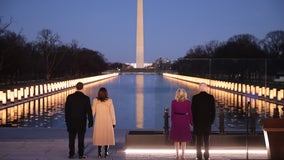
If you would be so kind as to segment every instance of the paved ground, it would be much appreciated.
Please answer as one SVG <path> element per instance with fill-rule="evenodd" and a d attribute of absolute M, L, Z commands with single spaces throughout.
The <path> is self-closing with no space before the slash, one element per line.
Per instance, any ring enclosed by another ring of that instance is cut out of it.
<path fill-rule="evenodd" d="M 62 160 L 67 159 L 68 153 L 68 144 L 67 133 L 65 129 L 58 129 L 36 128 L 0 128 L 0 159 L 3 160 Z M 110 147 L 110 157 L 106 159 L 121 160 L 125 159 L 130 160 L 175 160 L 175 154 L 173 149 L 164 150 L 154 149 L 148 150 L 145 152 L 140 153 L 136 150 L 137 151 L 128 151 L 125 143 L 125 139 L 128 131 L 126 130 L 115 130 L 116 140 L 116 145 Z M 242 159 L 246 159 L 247 155 L 245 148 L 237 148 L 242 150 L 242 153 L 236 153 L 235 150 L 228 150 L 231 149 L 237 149 L 231 146 L 225 146 L 218 148 L 212 148 L 212 152 L 210 155 L 212 160 L 223 160 Z M 97 159 L 97 147 L 92 145 L 92 129 L 89 129 L 86 134 L 85 143 L 86 148 L 85 153 L 88 157 L 88 159 Z M 248 153 L 248 159 L 267 159 L 267 154 L 262 152 L 260 153 Z M 194 146 L 189 146 L 186 155 L 186 159 L 195 159 L 195 153 Z M 76 159 L 79 157 L 76 155 Z"/>

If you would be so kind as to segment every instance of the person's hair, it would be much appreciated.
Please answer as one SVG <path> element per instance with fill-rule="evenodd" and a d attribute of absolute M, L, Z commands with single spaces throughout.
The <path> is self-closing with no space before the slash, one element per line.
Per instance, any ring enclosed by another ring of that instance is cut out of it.
<path fill-rule="evenodd" d="M 98 94 L 97 99 L 101 101 L 104 101 L 108 99 L 108 93 L 106 88 L 102 87 L 101 87 L 98 92 Z"/>
<path fill-rule="evenodd" d="M 187 99 L 187 93 L 184 89 L 180 88 L 178 89 L 177 89 L 175 97 L 175 100 L 179 102 L 184 101 Z"/>
<path fill-rule="evenodd" d="M 76 89 L 78 90 L 82 90 L 84 85 L 83 84 L 82 82 L 78 82 L 76 85 Z"/>
<path fill-rule="evenodd" d="M 206 91 L 207 89 L 207 84 L 203 82 L 199 84 L 199 87 L 200 91 Z"/>

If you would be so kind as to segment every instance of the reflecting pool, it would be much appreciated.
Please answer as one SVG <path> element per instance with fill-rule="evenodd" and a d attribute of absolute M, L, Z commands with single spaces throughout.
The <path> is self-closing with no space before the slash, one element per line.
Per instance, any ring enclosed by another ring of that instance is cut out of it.
<path fill-rule="evenodd" d="M 97 92 L 100 87 L 106 87 L 109 93 L 109 97 L 113 99 L 116 113 L 117 124 L 117 128 L 124 129 L 163 129 L 164 121 L 163 117 L 165 107 L 170 108 L 171 100 L 174 98 L 176 90 L 181 87 L 186 89 L 190 98 L 198 92 L 196 84 L 164 77 L 157 74 L 121 74 L 120 76 L 97 82 L 86 85 L 83 92 L 90 97 L 91 101 L 97 96 Z M 209 89 L 209 92 L 215 96 L 217 102 L 216 115 L 216 119 L 213 126 L 213 131 L 217 132 L 222 131 L 220 126 L 224 126 L 224 131 L 239 131 L 243 132 L 247 130 L 247 125 L 251 130 L 251 124 L 255 123 L 256 131 L 262 131 L 259 123 L 260 119 L 266 117 L 271 117 L 275 108 L 278 107 L 280 110 L 280 116 L 284 115 L 280 108 L 284 107 L 262 100 L 254 99 L 254 97 L 248 97 L 244 95 L 240 95 L 214 89 Z M 26 102 L 22 104 L 0 110 L 0 122 L 1 126 L 12 127 L 34 127 L 57 128 L 65 128 L 64 115 L 64 107 L 66 96 L 74 92 L 76 89 L 70 89 L 53 95 Z M 253 122 L 249 121 L 248 118 L 254 116 L 256 120 Z M 248 109 L 253 112 L 246 112 Z"/>

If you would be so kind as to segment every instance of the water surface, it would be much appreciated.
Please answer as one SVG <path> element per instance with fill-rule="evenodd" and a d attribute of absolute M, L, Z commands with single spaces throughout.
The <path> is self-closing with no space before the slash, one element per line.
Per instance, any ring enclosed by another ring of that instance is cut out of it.
<path fill-rule="evenodd" d="M 161 75 L 155 74 L 123 74 L 119 76 L 98 82 L 96 82 L 86 85 L 83 92 L 88 95 L 92 101 L 97 95 L 98 89 L 101 87 L 106 87 L 109 93 L 109 97 L 113 99 L 116 113 L 117 124 L 117 128 L 124 129 L 163 129 L 164 121 L 164 110 L 166 107 L 170 108 L 171 102 L 175 95 L 176 90 L 179 88 L 184 88 L 188 93 L 190 99 L 193 95 L 197 93 L 197 85 L 192 83 L 166 78 Z M 74 92 L 76 89 L 71 89 L 53 95 L 31 101 L 5 109 L 0 110 L 0 122 L 1 126 L 16 127 L 34 127 L 57 128 L 65 128 L 64 115 L 64 107 L 66 96 Z M 278 105 L 253 98 L 214 89 L 210 89 L 209 92 L 214 95 L 217 102 L 216 115 L 216 119 L 213 126 L 213 131 L 219 132 L 220 128 L 220 122 L 224 122 L 224 131 L 239 131 L 244 132 L 248 129 L 247 125 L 251 123 L 248 119 L 249 115 L 246 111 L 246 105 L 249 99 L 251 103 L 250 109 L 254 109 L 256 112 L 255 116 L 256 120 L 256 130 L 261 132 L 261 127 L 259 124 L 259 120 L 264 117 L 271 117 L 273 113 L 273 109 Z M 223 116 L 225 120 L 220 120 Z M 220 114 L 222 109 L 223 114 Z M 280 108 L 284 106 L 279 106 Z"/>

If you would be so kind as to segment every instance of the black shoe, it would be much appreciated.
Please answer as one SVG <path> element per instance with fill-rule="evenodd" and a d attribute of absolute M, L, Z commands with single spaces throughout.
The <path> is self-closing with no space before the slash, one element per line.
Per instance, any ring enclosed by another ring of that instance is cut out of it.
<path fill-rule="evenodd" d="M 107 144 L 105 147 L 104 145 L 105 153 L 105 158 L 109 156 L 109 151 L 108 153 L 109 146 Z"/>
<path fill-rule="evenodd" d="M 74 157 L 74 155 L 69 155 L 68 157 L 69 159 L 73 159 Z"/>
<path fill-rule="evenodd" d="M 79 159 L 86 159 L 88 157 L 85 155 L 81 155 L 83 156 L 79 156 Z"/>
<path fill-rule="evenodd" d="M 98 146 L 98 158 L 101 159 L 102 157 L 102 155 L 101 150 L 102 146 Z"/>
<path fill-rule="evenodd" d="M 106 159 L 109 155 L 109 153 L 107 152 L 105 152 L 105 157 Z"/>

